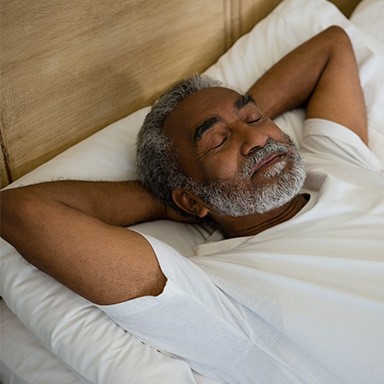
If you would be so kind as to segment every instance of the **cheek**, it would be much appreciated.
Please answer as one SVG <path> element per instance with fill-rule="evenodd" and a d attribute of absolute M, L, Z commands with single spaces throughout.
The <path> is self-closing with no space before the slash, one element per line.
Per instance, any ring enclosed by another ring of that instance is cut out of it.
<path fill-rule="evenodd" d="M 200 168 L 196 156 L 194 149 L 189 146 L 185 140 L 181 140 L 177 138 L 172 138 L 176 153 L 177 153 L 177 162 L 180 169 L 182 173 L 183 173 L 187 176 L 197 180 L 201 180 Z"/>
<path fill-rule="evenodd" d="M 216 181 L 231 180 L 238 177 L 240 173 L 239 165 L 239 161 L 238 157 L 234 155 L 229 153 L 224 152 L 219 156 L 215 156 L 200 163 L 200 167 L 205 181 Z"/>
<path fill-rule="evenodd" d="M 200 182 L 202 178 L 200 168 L 197 162 L 196 163 L 196 159 L 191 156 L 190 156 L 183 154 L 184 155 L 179 155 L 178 160 L 179 158 L 179 165 L 181 169 L 181 170 L 185 175 L 194 179 Z"/>

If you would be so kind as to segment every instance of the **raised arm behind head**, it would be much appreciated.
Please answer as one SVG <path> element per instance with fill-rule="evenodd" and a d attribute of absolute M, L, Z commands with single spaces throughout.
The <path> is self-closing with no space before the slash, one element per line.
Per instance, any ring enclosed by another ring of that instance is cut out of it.
<path fill-rule="evenodd" d="M 367 118 L 363 93 L 360 82 L 356 60 L 351 42 L 345 31 L 340 27 L 332 26 L 304 43 L 289 53 L 264 74 L 250 89 L 248 93 L 253 96 L 260 109 L 270 118 L 274 118 L 286 111 L 299 107 L 306 107 L 307 118 L 323 118 L 343 125 L 358 134 L 363 141 L 367 144 Z"/>

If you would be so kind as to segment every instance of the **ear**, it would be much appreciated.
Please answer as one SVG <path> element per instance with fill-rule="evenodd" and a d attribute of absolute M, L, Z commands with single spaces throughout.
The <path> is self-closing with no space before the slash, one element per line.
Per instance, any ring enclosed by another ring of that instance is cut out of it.
<path fill-rule="evenodd" d="M 172 192 L 172 196 L 175 203 L 179 208 L 194 216 L 197 216 L 201 218 L 205 217 L 209 212 L 209 210 L 201 199 L 188 191 L 177 189 Z"/>

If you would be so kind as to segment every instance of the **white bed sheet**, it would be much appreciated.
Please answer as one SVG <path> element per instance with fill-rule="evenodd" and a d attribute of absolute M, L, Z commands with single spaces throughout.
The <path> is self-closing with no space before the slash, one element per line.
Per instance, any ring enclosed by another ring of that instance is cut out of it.
<path fill-rule="evenodd" d="M 24 261 L 11 246 L 2 240 L 0 294 L 19 319 L 12 314 L 2 301 L 1 306 L 1 346 L 0 379 L 6 384 L 54 382 L 69 383 L 196 383 L 207 384 L 215 382 L 191 372 L 185 364 L 146 346 L 122 330 L 93 305 L 68 290 Z M 346 20 L 334 6 L 323 0 L 287 0 L 244 37 L 207 72 L 225 81 L 236 88 L 247 89 L 262 72 L 297 44 L 331 24 L 338 24 L 346 28 L 352 39 L 357 53 L 368 108 L 370 141 L 369 146 L 384 163 L 384 96 L 381 91 L 384 84 L 384 43 L 377 40 L 367 32 L 362 32 L 363 25 L 360 18 L 359 29 Z M 135 139 L 139 127 L 148 109 L 145 108 L 108 127 L 67 151 L 15 183 L 19 185 L 39 181 L 63 178 L 122 180 L 135 177 L 134 161 Z M 170 242 L 177 248 L 188 255 L 194 245 L 207 237 L 210 232 L 203 228 L 162 221 L 161 227 L 155 223 L 140 225 L 141 230 Z M 301 139 L 302 111 L 293 111 L 276 120 L 299 143 Z M 166 233 L 174 234 L 170 240 Z M 264 52 L 259 57 L 256 52 Z"/>
<path fill-rule="evenodd" d="M 1 357 L 0 362 L 0 370 L 1 374 L 0 379 L 4 384 L 40 384 L 44 383 L 77 384 L 85 384 L 87 381 L 68 368 L 46 349 L 42 347 L 39 341 L 6 306 L 2 299 L 0 302 L 0 328 L 1 340 L 0 353 Z"/>

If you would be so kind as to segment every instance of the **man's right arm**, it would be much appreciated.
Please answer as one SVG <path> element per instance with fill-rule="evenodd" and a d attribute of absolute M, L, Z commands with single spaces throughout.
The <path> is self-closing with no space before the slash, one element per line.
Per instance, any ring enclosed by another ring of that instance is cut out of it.
<path fill-rule="evenodd" d="M 153 250 L 144 237 L 123 227 L 135 223 L 163 218 L 166 214 L 164 206 L 156 199 L 137 181 L 127 182 L 102 182 L 60 181 L 10 189 L 1 192 L 1 211 L 2 237 L 10 243 L 30 262 L 72 290 L 93 302 L 100 304 L 111 304 L 146 295 L 159 295 L 163 290 L 166 280 L 159 266 Z"/>
<path fill-rule="evenodd" d="M 362 89 L 360 83 L 357 65 L 350 39 L 342 28 L 334 26 L 325 30 L 304 43 L 289 53 L 267 71 L 263 76 L 258 79 L 248 92 L 255 100 L 261 111 L 269 117 L 274 118 L 286 111 L 299 107 L 306 107 L 307 118 L 321 118 L 336 122 L 348 128 L 358 134 L 363 141 L 367 144 L 367 121 L 365 105 Z"/>

